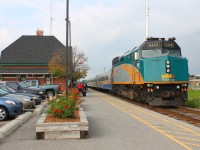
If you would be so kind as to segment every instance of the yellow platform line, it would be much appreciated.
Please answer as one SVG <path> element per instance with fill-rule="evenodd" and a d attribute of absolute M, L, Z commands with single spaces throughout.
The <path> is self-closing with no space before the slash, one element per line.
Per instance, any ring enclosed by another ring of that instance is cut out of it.
<path fill-rule="evenodd" d="M 187 143 L 184 143 L 188 145 L 196 146 L 200 147 L 200 144 Z"/>
<path fill-rule="evenodd" d="M 193 139 L 184 137 L 176 136 L 172 136 L 180 139 L 182 139 L 194 141 L 199 141 L 200 143 L 200 139 Z"/>
<path fill-rule="evenodd" d="M 186 132 L 177 132 L 165 130 L 164 132 L 173 133 L 177 134 L 181 134 L 193 136 L 200 136 L 200 135 L 191 134 Z"/>
<path fill-rule="evenodd" d="M 175 125 L 190 132 L 194 133 L 198 135 L 200 135 L 200 133 L 190 129 L 181 125 L 177 123 L 174 123 L 173 121 L 173 123 L 168 120 L 162 118 L 158 116 L 145 111 L 141 109 L 137 108 L 133 106 L 128 105 L 128 104 L 123 102 L 117 101 L 112 98 L 112 100 L 119 103 L 127 106 L 127 107 L 135 109 L 144 113 L 145 114 L 147 114 L 154 117 L 166 122 L 172 124 L 170 125 Z"/>
<path fill-rule="evenodd" d="M 158 126 L 153 126 L 159 129 L 166 129 L 166 127 Z"/>

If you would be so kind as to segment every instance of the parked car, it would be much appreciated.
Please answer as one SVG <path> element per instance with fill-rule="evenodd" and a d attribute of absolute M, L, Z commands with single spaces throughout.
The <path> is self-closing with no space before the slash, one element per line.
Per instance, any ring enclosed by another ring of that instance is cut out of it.
<path fill-rule="evenodd" d="M 23 104 L 23 108 L 26 109 L 35 108 L 35 102 L 30 96 L 20 95 L 13 94 L 10 92 L 9 91 L 7 88 L 2 85 L 0 85 L 0 93 L 1 95 L 5 95 L 7 97 L 15 98 L 20 100 Z"/>
<path fill-rule="evenodd" d="M 14 117 L 23 113 L 23 103 L 13 98 L 4 96 L 2 95 L 0 95 L 0 121 L 6 120 L 10 117 Z"/>
<path fill-rule="evenodd" d="M 26 88 L 28 87 L 20 82 L 14 81 L 2 81 L 1 80 L 0 85 L 6 85 L 10 87 L 16 91 L 18 93 L 22 93 L 35 94 L 39 96 L 41 96 L 39 97 L 43 100 L 46 98 L 42 89 L 36 89 Z"/>
<path fill-rule="evenodd" d="M 27 80 L 22 82 L 29 86 L 29 88 L 38 88 L 43 90 L 44 94 L 48 97 L 55 96 L 55 94 L 60 94 L 62 93 L 61 88 L 61 84 L 52 84 L 40 85 L 40 84 L 39 80 Z"/>
<path fill-rule="evenodd" d="M 41 104 L 42 100 L 39 95 L 32 94 L 26 93 L 18 93 L 13 89 L 5 85 L 0 85 L 0 88 L 3 87 L 1 88 L 11 94 L 17 95 L 26 96 L 30 97 L 36 105 Z"/>

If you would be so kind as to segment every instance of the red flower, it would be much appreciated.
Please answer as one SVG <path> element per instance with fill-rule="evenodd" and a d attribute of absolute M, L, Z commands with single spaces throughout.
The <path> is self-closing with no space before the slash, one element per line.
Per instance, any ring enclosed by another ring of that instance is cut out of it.
<path fill-rule="evenodd" d="M 60 109 L 56 111 L 60 114 L 62 113 L 62 110 L 61 111 Z"/>
<path fill-rule="evenodd" d="M 69 107 L 66 105 L 65 104 L 64 109 L 67 109 Z"/>

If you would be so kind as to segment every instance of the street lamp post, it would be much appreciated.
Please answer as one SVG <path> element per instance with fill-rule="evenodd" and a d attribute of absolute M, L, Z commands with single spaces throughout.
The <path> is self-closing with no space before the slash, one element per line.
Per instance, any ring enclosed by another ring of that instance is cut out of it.
<path fill-rule="evenodd" d="M 72 70 L 73 60 L 72 48 L 71 43 L 71 23 L 72 22 L 68 21 L 69 25 L 68 23 L 69 29 L 69 47 L 68 51 L 69 59 L 69 64 L 70 72 L 69 73 L 70 83 L 69 87 L 72 88 L 72 76 L 73 68 Z"/>
<path fill-rule="evenodd" d="M 69 14 L 69 0 L 66 0 L 66 96 L 68 99 L 68 72 L 69 68 L 67 67 L 69 67 L 68 62 L 68 58 L 69 60 L 68 55 L 69 57 L 68 52 L 68 28 Z"/>

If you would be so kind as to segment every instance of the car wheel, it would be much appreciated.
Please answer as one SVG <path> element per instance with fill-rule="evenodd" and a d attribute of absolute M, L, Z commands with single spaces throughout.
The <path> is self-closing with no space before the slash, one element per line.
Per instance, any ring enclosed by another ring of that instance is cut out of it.
<path fill-rule="evenodd" d="M 7 119 L 9 115 L 7 109 L 4 107 L 0 107 L 0 121 L 6 120 Z"/>
<path fill-rule="evenodd" d="M 49 97 L 53 97 L 54 95 L 54 91 L 47 91 L 46 96 Z"/>

